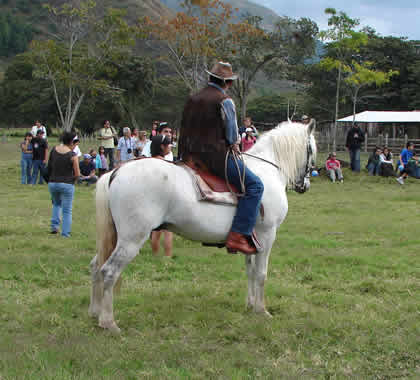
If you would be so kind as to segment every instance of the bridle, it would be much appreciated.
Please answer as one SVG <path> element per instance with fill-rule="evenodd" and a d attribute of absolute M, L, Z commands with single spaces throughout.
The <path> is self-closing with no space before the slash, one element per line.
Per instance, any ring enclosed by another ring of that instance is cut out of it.
<path fill-rule="evenodd" d="M 312 164 L 310 158 L 312 157 L 313 151 L 311 144 L 311 134 L 309 134 L 308 137 L 307 141 L 306 154 L 306 162 L 304 176 L 303 175 L 301 179 L 295 186 L 295 190 L 299 193 L 304 193 L 306 190 L 306 185 L 305 187 L 306 182 L 309 178 L 310 175 L 309 175 Z"/>

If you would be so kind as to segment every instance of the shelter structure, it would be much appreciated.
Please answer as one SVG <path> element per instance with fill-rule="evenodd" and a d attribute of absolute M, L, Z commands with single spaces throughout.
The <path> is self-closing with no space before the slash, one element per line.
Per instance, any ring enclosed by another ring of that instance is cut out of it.
<path fill-rule="evenodd" d="M 355 115 L 355 122 L 365 129 L 368 136 L 375 137 L 381 135 L 387 135 L 391 138 L 404 138 L 405 135 L 410 139 L 420 139 L 420 111 L 365 111 Z M 353 114 L 344 118 L 337 120 L 343 127 L 351 127 L 353 120 Z"/>

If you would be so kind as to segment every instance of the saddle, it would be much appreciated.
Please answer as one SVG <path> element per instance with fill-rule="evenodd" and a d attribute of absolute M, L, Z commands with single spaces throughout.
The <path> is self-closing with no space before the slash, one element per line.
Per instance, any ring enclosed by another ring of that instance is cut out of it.
<path fill-rule="evenodd" d="M 235 186 L 230 185 L 231 191 L 229 188 L 225 180 L 213 174 L 201 165 L 191 160 L 186 162 L 182 161 L 176 164 L 181 166 L 191 175 L 196 192 L 199 200 L 223 204 L 237 205 L 238 201 L 237 194 L 238 192 Z"/>

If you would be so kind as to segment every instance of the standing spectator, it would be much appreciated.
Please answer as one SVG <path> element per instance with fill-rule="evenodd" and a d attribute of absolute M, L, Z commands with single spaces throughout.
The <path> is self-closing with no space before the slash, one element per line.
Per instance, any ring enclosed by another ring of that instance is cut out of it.
<path fill-rule="evenodd" d="M 380 157 L 382 153 L 381 149 L 377 146 L 368 159 L 368 163 L 367 163 L 366 167 L 368 171 L 369 175 L 379 175 L 381 162 L 380 161 Z"/>
<path fill-rule="evenodd" d="M 393 168 L 393 160 L 392 153 L 389 149 L 389 148 L 385 146 L 382 151 L 382 153 L 380 156 L 380 175 L 385 177 L 394 176 L 396 175 Z"/>
<path fill-rule="evenodd" d="M 105 154 L 106 156 L 109 160 L 109 167 L 111 171 L 114 167 L 114 150 L 115 148 L 114 137 L 117 138 L 117 135 L 114 128 L 110 124 L 109 120 L 105 120 L 103 126 L 104 127 L 100 129 L 98 138 L 102 143 L 105 149 Z"/>
<path fill-rule="evenodd" d="M 61 138 L 62 144 L 54 147 L 51 152 L 48 164 L 49 182 L 48 186 L 52 201 L 53 206 L 52 210 L 51 229 L 51 234 L 57 234 L 60 226 L 60 214 L 62 214 L 62 236 L 66 237 L 70 237 L 72 222 L 72 205 L 74 193 L 74 184 L 80 174 L 78 161 L 73 151 L 73 140 L 76 135 L 72 132 L 64 132 Z"/>
<path fill-rule="evenodd" d="M 105 154 L 105 148 L 102 146 L 101 145 L 98 149 L 98 155 L 100 158 L 101 162 L 101 166 L 99 169 L 99 177 L 101 176 L 108 171 L 108 163 Z"/>
<path fill-rule="evenodd" d="M 159 121 L 153 121 L 152 126 L 151 134 L 150 135 L 149 140 L 151 140 L 154 135 L 155 137 L 158 133 L 159 123 L 160 125 Z"/>
<path fill-rule="evenodd" d="M 245 136 L 241 138 L 241 148 L 242 152 L 246 152 L 247 151 L 254 145 L 256 141 L 256 137 L 253 136 L 253 129 L 251 128 L 246 128 L 245 132 Z"/>
<path fill-rule="evenodd" d="M 82 155 L 82 153 L 79 146 L 80 142 L 80 141 L 78 137 L 79 136 L 75 136 L 74 140 L 73 141 L 73 152 L 74 152 L 76 156 L 79 161 L 80 162 Z"/>
<path fill-rule="evenodd" d="M 32 139 L 32 133 L 28 132 L 25 135 L 24 141 L 20 144 L 22 153 L 21 158 L 21 184 L 32 184 L 32 168 L 33 156 L 32 158 L 33 150 L 31 141 Z"/>
<path fill-rule="evenodd" d="M 39 129 L 43 130 L 44 133 L 43 136 L 44 139 L 47 139 L 47 131 L 45 126 L 41 125 L 40 121 L 38 120 L 37 119 L 34 126 L 32 126 L 31 133 L 33 137 L 36 137 L 37 132 Z"/>
<path fill-rule="evenodd" d="M 336 179 L 340 181 L 340 183 L 343 183 L 343 177 L 341 169 L 341 164 L 339 160 L 337 160 L 335 151 L 331 153 L 326 161 L 326 164 L 325 164 L 327 172 L 330 178 L 333 183 L 337 180 Z"/>
<path fill-rule="evenodd" d="M 123 162 L 127 161 L 134 158 L 134 149 L 136 148 L 136 144 L 135 140 L 132 136 L 131 138 L 131 133 L 130 128 L 124 126 L 123 131 L 123 135 L 119 140 L 117 150 L 117 161 L 122 163 Z"/>
<path fill-rule="evenodd" d="M 410 142 L 407 142 L 406 147 L 401 151 L 399 159 L 399 165 L 402 166 L 402 170 L 400 170 L 400 175 L 396 180 L 402 185 L 404 184 L 404 180 L 408 177 L 409 173 L 406 167 L 409 161 L 413 155 L 414 147 L 414 143 Z"/>
<path fill-rule="evenodd" d="M 349 131 L 347 135 L 346 142 L 346 148 L 348 149 L 350 156 L 351 170 L 355 172 L 360 172 L 360 151 L 361 145 L 365 139 L 364 133 L 359 126 L 355 124 Z"/>
<path fill-rule="evenodd" d="M 166 157 L 170 156 L 171 150 L 171 139 L 169 135 L 160 134 L 156 136 L 152 137 L 151 148 L 151 153 L 152 157 L 166 160 Z M 164 237 L 164 244 L 165 256 L 170 257 L 172 256 L 173 242 L 173 233 L 167 230 L 161 230 L 157 231 L 153 231 L 151 235 L 151 244 L 153 253 L 156 257 L 158 255 L 160 248 L 160 239 L 163 231 Z"/>
<path fill-rule="evenodd" d="M 239 135 L 241 138 L 245 137 L 247 128 L 251 128 L 252 129 L 252 133 L 251 135 L 257 138 L 258 136 L 258 132 L 255 126 L 253 125 L 251 117 L 247 116 L 244 120 L 243 125 L 240 129 L 239 127 Z"/>
<path fill-rule="evenodd" d="M 137 148 L 139 139 L 139 133 L 138 128 L 134 128 L 132 131 L 131 136 L 133 140 L 135 145 L 134 144 L 133 153 L 134 157 L 139 157 L 139 153 Z"/>
<path fill-rule="evenodd" d="M 157 129 L 158 135 L 164 135 L 170 137 L 168 138 L 172 138 L 172 129 L 168 124 L 167 122 L 161 122 L 159 126 L 158 131 Z M 143 155 L 146 157 L 150 157 L 152 156 L 151 151 L 151 141 L 149 141 L 145 146 L 143 150 Z M 173 152 L 171 151 L 165 156 L 165 160 L 172 161 L 173 161 Z"/>
<path fill-rule="evenodd" d="M 42 129 L 39 129 L 36 134 L 36 137 L 32 138 L 32 142 L 33 152 L 32 150 L 33 162 L 32 184 L 35 185 L 37 180 L 38 174 L 39 172 L 39 184 L 43 184 L 43 179 L 41 173 L 41 169 L 44 168 L 47 161 L 48 151 L 48 146 L 47 142 L 43 137 L 44 133 Z"/>
<path fill-rule="evenodd" d="M 146 144 L 147 144 L 149 140 L 147 138 L 147 132 L 145 131 L 140 131 L 139 134 L 139 138 L 137 142 L 137 147 L 138 155 L 139 157 L 143 155 L 143 150 Z"/>
<path fill-rule="evenodd" d="M 310 120 L 309 116 L 306 115 L 302 115 L 301 122 L 303 124 L 309 124 L 311 119 Z"/>
<path fill-rule="evenodd" d="M 79 167 L 80 171 L 80 176 L 78 180 L 79 185 L 80 184 L 86 181 L 87 186 L 88 186 L 97 182 L 97 180 L 95 164 L 92 160 L 92 158 L 90 154 L 84 154 L 83 157 L 84 159 L 80 163 Z"/>

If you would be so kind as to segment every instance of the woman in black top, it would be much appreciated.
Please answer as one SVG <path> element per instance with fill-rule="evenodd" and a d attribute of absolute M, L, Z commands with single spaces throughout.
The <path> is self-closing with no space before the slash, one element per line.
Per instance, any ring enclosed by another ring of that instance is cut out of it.
<path fill-rule="evenodd" d="M 74 184 L 80 174 L 77 156 L 73 153 L 75 133 L 71 132 L 64 132 L 61 138 L 62 144 L 54 147 L 51 151 L 49 158 L 48 167 L 49 181 L 48 186 L 51 196 L 53 205 L 51 223 L 51 233 L 56 234 L 60 226 L 60 213 L 62 213 L 62 236 L 66 237 L 70 236 L 72 221 L 72 205 L 74 193 Z"/>

